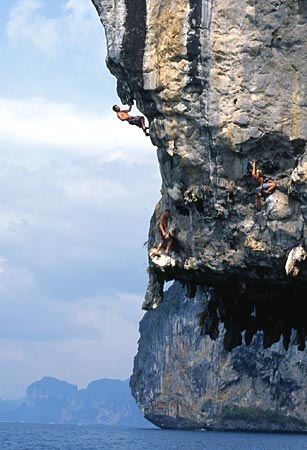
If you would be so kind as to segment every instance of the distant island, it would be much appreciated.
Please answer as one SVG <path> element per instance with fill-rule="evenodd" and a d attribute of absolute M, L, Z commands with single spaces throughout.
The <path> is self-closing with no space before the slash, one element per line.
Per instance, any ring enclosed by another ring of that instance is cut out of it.
<path fill-rule="evenodd" d="M 20 400 L 10 401 L 0 400 L 0 421 L 5 422 L 51 423 L 62 424 L 97 424 L 113 426 L 144 427 L 152 427 L 151 423 L 144 419 L 136 405 L 129 388 L 129 380 L 122 381 L 113 379 L 101 379 L 93 381 L 84 389 L 80 389 L 75 385 L 50 377 L 45 377 L 27 387 L 26 398 Z"/>

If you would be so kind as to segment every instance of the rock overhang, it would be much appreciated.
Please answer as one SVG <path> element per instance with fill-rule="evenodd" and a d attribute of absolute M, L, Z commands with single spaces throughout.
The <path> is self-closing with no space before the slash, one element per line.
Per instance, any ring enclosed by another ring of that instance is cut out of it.
<path fill-rule="evenodd" d="M 162 268 L 149 258 L 150 280 L 144 305 L 146 309 L 157 307 L 163 298 L 163 283 L 173 278 L 186 284 L 191 296 L 197 288 L 213 287 L 216 293 L 213 322 L 221 320 L 235 337 L 228 348 L 240 342 L 239 333 L 252 333 L 251 329 L 265 329 L 274 341 L 279 332 L 287 337 L 289 327 L 297 330 L 301 348 L 305 339 L 306 298 L 307 288 L 304 261 L 293 261 L 296 271 L 287 273 L 285 267 L 293 249 L 306 246 L 306 219 L 307 177 L 306 173 L 307 111 L 306 105 L 307 67 L 306 42 L 307 22 L 305 9 L 302 1 L 245 1 L 238 4 L 232 1 L 182 0 L 176 2 L 148 0 L 93 0 L 105 27 L 108 45 L 108 66 L 118 80 L 118 92 L 123 104 L 135 99 L 139 108 L 149 118 L 151 139 L 157 148 L 162 180 L 162 199 L 152 219 L 149 235 L 149 249 L 155 246 L 159 237 L 156 232 L 157 220 L 165 208 L 169 208 L 177 227 L 177 248 L 172 256 L 176 263 Z M 255 190 L 249 169 L 249 162 L 256 159 L 268 177 L 278 184 L 276 192 L 262 201 L 261 212 L 255 210 Z"/>

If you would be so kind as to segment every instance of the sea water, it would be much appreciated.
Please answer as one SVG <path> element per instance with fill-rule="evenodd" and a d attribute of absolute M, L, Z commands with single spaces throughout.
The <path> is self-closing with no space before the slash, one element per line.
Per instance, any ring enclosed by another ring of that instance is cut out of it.
<path fill-rule="evenodd" d="M 191 431 L 177 431 L 153 429 L 140 429 L 97 426 L 26 424 L 0 423 L 0 450 L 302 450 L 307 449 L 307 435 L 267 434 L 243 433 L 230 433 Z"/>

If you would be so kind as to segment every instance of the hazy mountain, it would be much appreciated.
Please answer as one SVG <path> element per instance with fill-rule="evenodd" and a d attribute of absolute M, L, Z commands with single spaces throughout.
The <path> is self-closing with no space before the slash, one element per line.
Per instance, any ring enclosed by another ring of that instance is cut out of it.
<path fill-rule="evenodd" d="M 0 420 L 5 421 L 50 423 L 69 423 L 115 425 L 134 426 L 152 426 L 143 417 L 138 409 L 130 392 L 129 384 L 129 380 L 124 381 L 109 379 L 102 379 L 91 382 L 86 389 L 80 389 L 75 385 L 50 377 L 45 377 L 40 380 L 33 383 L 27 389 L 26 398 L 22 404 L 12 406 L 7 402 L 0 402 Z"/>

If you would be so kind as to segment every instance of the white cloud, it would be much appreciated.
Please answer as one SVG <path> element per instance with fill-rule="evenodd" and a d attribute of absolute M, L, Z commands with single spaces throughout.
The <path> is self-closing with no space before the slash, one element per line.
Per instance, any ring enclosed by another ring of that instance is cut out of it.
<path fill-rule="evenodd" d="M 129 192 L 125 186 L 116 182 L 109 178 L 107 179 L 87 178 L 83 177 L 83 179 L 70 181 L 63 184 L 64 195 L 68 201 L 78 202 L 80 204 L 84 202 L 89 202 L 93 204 L 102 205 L 108 202 L 114 203 L 115 198 L 117 200 L 128 198 Z"/>
<path fill-rule="evenodd" d="M 51 303 L 52 307 L 60 317 L 65 317 L 68 322 L 72 323 L 76 326 L 86 330 L 96 333 L 108 341 L 108 328 L 131 328 L 135 336 L 136 331 L 135 327 L 138 323 L 143 313 L 140 308 L 143 300 L 142 296 L 130 293 L 118 292 L 114 291 L 112 294 L 78 300 L 64 303 L 55 301 Z"/>
<path fill-rule="evenodd" d="M 68 48 L 76 48 L 80 51 L 89 49 L 92 42 L 99 37 L 93 23 L 97 18 L 93 7 L 89 1 L 79 0 L 70 0 L 63 2 L 62 7 L 56 17 L 50 17 L 50 6 L 47 1 L 41 0 L 19 0 L 15 6 L 11 9 L 7 26 L 7 34 L 10 39 L 16 42 L 29 43 L 45 55 L 50 56 L 64 51 Z"/>
<path fill-rule="evenodd" d="M 58 103 L 39 98 L 33 98 L 22 100 L 0 98 L 0 139 L 11 142 L 24 147 L 35 147 L 49 151 L 62 149 L 67 152 L 86 156 L 99 155 L 102 162 L 121 160 L 137 164 L 152 163 L 152 154 L 155 150 L 150 141 L 138 128 L 119 121 L 114 114 L 104 114 L 91 110 L 85 110 L 75 105 L 67 103 Z"/>
<path fill-rule="evenodd" d="M 59 24 L 56 20 L 44 18 L 40 13 L 40 11 L 43 7 L 43 2 L 40 0 L 20 0 L 15 7 L 11 10 L 8 24 L 7 25 L 7 33 L 10 39 L 16 40 L 29 41 L 40 50 L 49 53 L 55 51 L 59 44 L 59 32 L 58 28 Z"/>
<path fill-rule="evenodd" d="M 89 48 L 94 49 L 96 48 L 95 39 L 102 41 L 103 35 L 103 28 L 99 23 L 99 19 L 91 0 L 68 0 L 64 6 L 63 10 L 67 13 L 64 19 L 66 28 L 66 38 L 71 47 L 77 46 L 80 50 L 85 50 Z M 105 58 L 106 48 L 104 45 L 103 50 L 103 56 Z M 100 28 L 96 27 L 98 23 Z M 95 30 L 99 29 L 99 33 Z"/>
<path fill-rule="evenodd" d="M 25 362 L 25 359 L 23 353 L 20 349 L 16 348 L 10 349 L 4 348 L 0 348 L 0 359 L 1 363 L 16 362 L 20 363 L 21 362 Z"/>
<path fill-rule="evenodd" d="M 142 313 L 139 308 L 140 297 L 129 293 L 120 293 L 108 296 L 83 299 L 66 303 L 41 298 L 32 300 L 32 304 L 27 304 L 26 317 L 24 312 L 10 314 L 10 310 L 4 309 L 0 322 L 1 326 L 0 351 L 0 370 L 1 374 L 0 389 L 0 397 L 14 398 L 24 395 L 26 385 L 46 375 L 50 375 L 83 386 L 94 379 L 107 377 L 127 379 L 132 370 L 133 358 L 136 353 L 138 335 L 137 324 Z M 134 312 L 127 313 L 127 308 L 134 309 Z M 8 326 L 9 320 L 14 328 Z"/>
<path fill-rule="evenodd" d="M 24 268 L 15 266 L 16 265 L 10 263 L 6 258 L 0 258 L 0 302 L 2 309 L 2 314 L 4 314 L 4 309 L 15 308 L 17 304 L 20 305 L 31 303 L 34 290 L 36 285 L 34 276 L 30 271 Z"/>
<path fill-rule="evenodd" d="M 142 301 L 142 297 L 129 293 L 119 293 L 115 292 L 91 297 L 79 298 L 78 292 L 73 294 L 69 289 L 65 294 L 65 300 L 48 296 L 47 292 L 40 290 L 36 284 L 34 275 L 28 271 L 13 264 L 1 258 L 2 268 L 0 275 L 0 293 L 1 315 L 0 319 L 1 337 L 8 337 L 13 340 L 21 337 L 26 340 L 43 341 L 50 340 L 54 341 L 86 338 L 90 340 L 102 339 L 106 350 L 114 346 L 114 337 L 111 330 L 118 328 L 125 331 L 126 338 L 134 348 L 137 337 L 137 324 L 142 313 L 139 307 Z"/>
<path fill-rule="evenodd" d="M 42 342 L 22 339 L 0 339 L 0 370 L 1 374 L 0 385 L 0 398 L 15 398 L 25 396 L 26 386 L 47 375 L 56 377 L 78 385 L 80 387 L 84 387 L 93 380 L 105 377 L 127 379 L 132 371 L 133 357 L 136 352 L 137 331 L 126 327 L 119 329 L 123 324 L 119 322 L 112 330 L 108 330 L 114 336 L 113 345 L 109 345 L 110 342 L 108 338 L 91 339 L 81 338 Z M 130 331 L 134 333 L 133 340 L 129 339 Z"/>
<path fill-rule="evenodd" d="M 36 147 L 27 148 L 19 147 L 17 151 L 12 145 L 2 145 L 0 160 L 0 167 L 4 169 L 0 176 L 0 190 L 2 197 L 0 216 L 0 241 L 1 255 L 32 271 L 38 280 L 44 280 L 46 290 L 53 296 L 65 296 L 65 289 L 77 291 L 83 296 L 91 279 L 91 291 L 101 292 L 102 289 L 123 289 L 124 284 L 131 283 L 129 288 L 138 292 L 143 288 L 142 280 L 146 278 L 143 262 L 146 258 L 146 252 L 142 245 L 147 235 L 147 224 L 156 200 L 159 196 L 159 177 L 154 153 L 146 153 L 151 156 L 151 164 L 138 166 L 121 161 L 102 163 L 109 155 L 103 153 L 89 157 L 59 150 Z M 138 284 L 139 279 L 140 288 L 132 287 Z"/>
<path fill-rule="evenodd" d="M 48 374 L 73 382 L 85 384 L 93 379 L 105 376 L 125 378 L 129 375 L 138 337 L 137 323 L 142 313 L 140 309 L 146 277 L 146 252 L 141 245 L 146 239 L 148 220 L 159 194 L 159 179 L 155 149 L 139 128 L 118 121 L 109 104 L 106 110 L 101 110 L 114 89 L 103 73 L 103 31 L 91 0 L 14 0 L 7 27 L 10 59 L 21 64 L 11 64 L 3 73 L 8 73 L 0 103 L 0 184 L 1 200 L 0 223 L 0 298 L 1 310 L 0 371 L 1 375 L 0 396 Z M 72 102 L 51 101 L 41 97 L 68 99 Z M 91 96 L 93 109 L 77 106 L 78 101 L 89 106 Z M 30 97 L 19 98 L 21 91 Z M 41 82 L 45 88 L 38 89 Z"/>
<path fill-rule="evenodd" d="M 4 271 L 5 270 L 4 267 L 7 261 L 7 259 L 5 258 L 0 257 L 0 273 Z"/>

